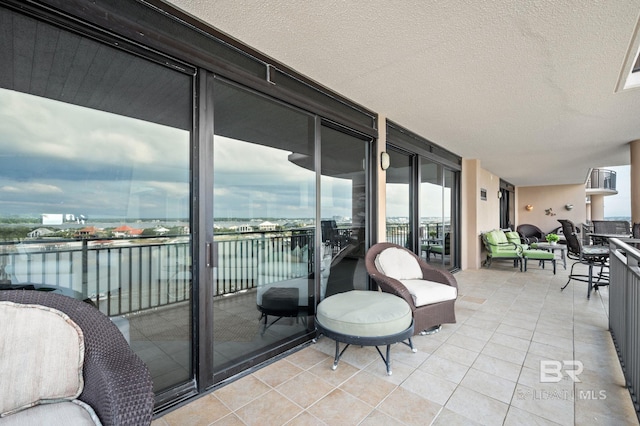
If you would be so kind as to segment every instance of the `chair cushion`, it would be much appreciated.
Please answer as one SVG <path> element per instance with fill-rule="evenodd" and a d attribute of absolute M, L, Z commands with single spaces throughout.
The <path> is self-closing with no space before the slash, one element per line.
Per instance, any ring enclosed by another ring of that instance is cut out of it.
<path fill-rule="evenodd" d="M 456 299 L 457 297 L 457 289 L 454 287 L 436 282 L 425 280 L 414 280 L 401 280 L 401 282 L 409 291 L 412 296 L 416 307 Z"/>
<path fill-rule="evenodd" d="M 416 258 L 406 250 L 394 247 L 391 247 L 384 250 L 376 256 L 374 262 L 376 267 L 382 274 L 398 280 L 409 279 L 420 279 L 423 277 L 421 268 Z"/>
<path fill-rule="evenodd" d="M 29 305 L 3 301 L 0 305 L 0 323 L 3 329 L 0 335 L 0 409 L 0 417 L 43 403 L 75 399 L 83 390 L 84 339 L 82 331 L 67 315 L 58 310 L 38 305 Z"/>
<path fill-rule="evenodd" d="M 36 425 L 59 426 L 84 425 L 97 426 L 101 426 L 102 424 L 92 408 L 88 405 L 78 400 L 74 400 L 50 404 L 42 404 L 19 412 L 0 419 L 0 426 L 13 426 Z"/>
<path fill-rule="evenodd" d="M 352 336 L 371 337 L 387 336 L 399 333 L 410 327 L 412 320 L 411 308 L 405 300 L 392 294 L 375 291 L 352 290 L 347 292 L 336 294 L 328 297 L 318 304 L 317 311 L 317 321 L 325 328 L 335 332 Z"/>
<path fill-rule="evenodd" d="M 521 244 L 521 240 L 520 236 L 517 232 L 513 231 L 507 231 L 509 232 L 505 232 L 505 238 L 506 236 L 508 242 L 517 244 Z"/>
<path fill-rule="evenodd" d="M 486 238 L 489 243 L 493 245 L 496 245 L 508 243 L 508 241 L 504 231 L 500 230 L 493 230 L 491 231 L 486 233 Z M 513 248 L 513 245 L 509 247 Z"/>
<path fill-rule="evenodd" d="M 551 260 L 555 258 L 555 257 L 554 253 L 543 250 L 525 250 L 524 253 L 524 257 L 530 259 L 547 260 Z"/>
<path fill-rule="evenodd" d="M 436 253 L 442 254 L 444 249 L 445 248 L 441 245 L 431 245 L 430 247 L 431 252 Z"/>

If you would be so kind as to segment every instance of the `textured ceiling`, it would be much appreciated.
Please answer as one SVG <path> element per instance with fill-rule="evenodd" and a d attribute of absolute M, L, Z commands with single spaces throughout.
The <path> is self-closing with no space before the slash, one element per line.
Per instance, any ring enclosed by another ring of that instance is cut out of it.
<path fill-rule="evenodd" d="M 584 183 L 589 168 L 629 164 L 629 142 L 640 138 L 640 89 L 615 92 L 632 39 L 640 10 L 640 1 L 533 0 L 491 1 L 464 0 L 420 1 L 382 0 L 363 1 L 351 0 L 265 0 L 170 0 L 173 5 L 331 89 L 467 159 L 480 159 L 484 168 L 517 186 Z"/>

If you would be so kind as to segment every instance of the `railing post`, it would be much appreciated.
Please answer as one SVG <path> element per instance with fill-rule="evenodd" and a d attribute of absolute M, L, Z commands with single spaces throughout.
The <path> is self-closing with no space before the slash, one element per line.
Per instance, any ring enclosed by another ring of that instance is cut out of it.
<path fill-rule="evenodd" d="M 83 238 L 82 243 L 82 295 L 83 299 L 88 298 L 88 240 Z"/>

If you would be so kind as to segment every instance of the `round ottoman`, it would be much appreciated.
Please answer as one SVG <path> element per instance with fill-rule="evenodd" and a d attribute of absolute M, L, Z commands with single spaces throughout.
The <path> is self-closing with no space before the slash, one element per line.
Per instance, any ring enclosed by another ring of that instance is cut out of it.
<path fill-rule="evenodd" d="M 411 339 L 414 330 L 411 310 L 406 301 L 392 294 L 375 291 L 352 290 L 347 292 L 336 294 L 326 298 L 318 304 L 316 318 L 316 327 L 319 333 L 336 341 L 335 359 L 332 369 L 336 369 L 340 358 L 346 349 L 352 344 L 363 346 L 375 346 L 386 365 L 387 374 L 391 376 L 390 349 L 391 344 L 402 342 L 406 344 L 415 352 Z M 387 345 L 386 358 L 377 346 Z M 346 343 L 345 347 L 340 352 L 339 343 Z"/>

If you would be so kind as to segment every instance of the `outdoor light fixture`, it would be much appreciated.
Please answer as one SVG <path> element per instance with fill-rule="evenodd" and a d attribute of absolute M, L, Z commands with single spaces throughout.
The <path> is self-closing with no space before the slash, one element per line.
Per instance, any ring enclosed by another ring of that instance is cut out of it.
<path fill-rule="evenodd" d="M 573 209 L 574 205 L 573 207 L 573 204 L 566 204 L 565 207 L 565 209 L 569 211 Z"/>
<path fill-rule="evenodd" d="M 533 206 L 531 204 L 527 204 L 525 207 L 526 210 L 529 211 L 533 210 Z"/>
<path fill-rule="evenodd" d="M 380 162 L 382 170 L 387 170 L 390 166 L 390 157 L 388 153 L 386 152 L 382 152 L 380 156 Z"/>
<path fill-rule="evenodd" d="M 502 198 L 502 192 L 499 190 L 497 193 L 497 198 L 500 199 Z"/>

